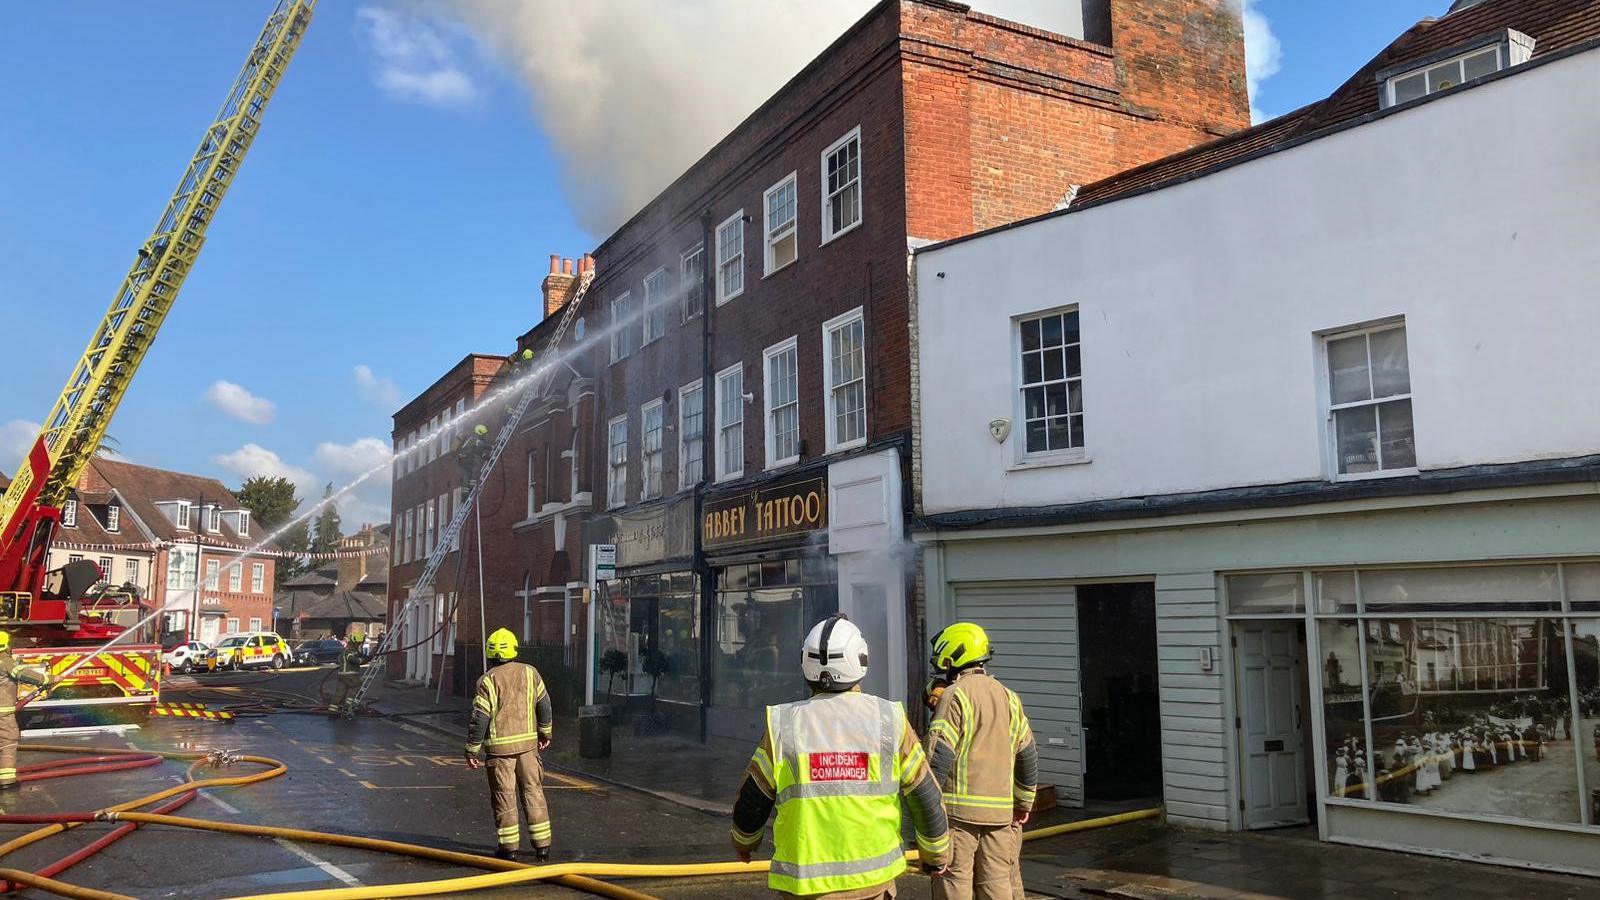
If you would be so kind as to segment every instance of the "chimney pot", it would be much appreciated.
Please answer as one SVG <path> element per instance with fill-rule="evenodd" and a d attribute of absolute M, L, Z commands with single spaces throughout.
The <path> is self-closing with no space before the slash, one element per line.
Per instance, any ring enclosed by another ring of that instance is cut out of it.
<path fill-rule="evenodd" d="M 570 258 L 564 258 L 562 264 L 562 275 L 573 275 L 573 270 L 574 260 Z"/>
<path fill-rule="evenodd" d="M 559 273 L 559 254 L 550 254 L 550 266 L 549 273 L 553 275 Z"/>

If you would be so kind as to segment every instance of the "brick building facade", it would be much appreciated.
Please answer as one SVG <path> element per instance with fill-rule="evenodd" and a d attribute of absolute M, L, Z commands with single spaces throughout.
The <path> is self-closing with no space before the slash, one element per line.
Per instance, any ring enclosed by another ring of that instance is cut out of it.
<path fill-rule="evenodd" d="M 908 247 L 1051 211 L 1080 185 L 1247 125 L 1241 23 L 1225 4 L 1188 0 L 1105 3 L 1096 22 L 1109 43 L 1049 33 L 936 0 L 889 0 L 878 5 L 597 249 L 591 305 L 614 331 L 595 353 L 598 440 L 594 541 L 617 544 L 618 578 L 596 593 L 597 648 L 617 658 L 619 694 L 648 695 L 680 731 L 744 740 L 758 731 L 763 706 L 803 694 L 791 661 L 807 625 L 835 609 L 852 615 L 877 651 L 868 690 L 903 698 L 921 681 L 921 620 L 903 537 L 914 383 L 906 269 Z"/>

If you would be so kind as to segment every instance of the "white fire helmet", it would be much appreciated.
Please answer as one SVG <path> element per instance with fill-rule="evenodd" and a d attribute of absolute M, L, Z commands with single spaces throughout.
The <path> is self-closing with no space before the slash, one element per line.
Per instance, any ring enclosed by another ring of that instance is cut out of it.
<path fill-rule="evenodd" d="M 802 671 L 806 682 L 823 691 L 834 692 L 847 691 L 863 679 L 868 668 L 868 646 L 859 629 L 843 615 L 839 614 L 819 622 L 806 637 L 803 648 Z"/>

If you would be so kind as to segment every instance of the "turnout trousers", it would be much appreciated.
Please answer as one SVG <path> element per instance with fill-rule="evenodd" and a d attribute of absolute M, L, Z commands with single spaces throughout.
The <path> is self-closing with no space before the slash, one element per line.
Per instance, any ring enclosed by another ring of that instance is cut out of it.
<path fill-rule="evenodd" d="M 338 673 L 337 678 L 337 684 L 334 701 L 331 705 L 335 709 L 342 709 L 354 696 L 358 694 L 361 682 L 361 675 L 359 671 L 355 673 Z"/>
<path fill-rule="evenodd" d="M 1020 872 L 1021 824 L 978 825 L 951 819 L 949 832 L 951 845 L 948 875 L 932 879 L 934 900 L 1022 900 L 1025 896 Z"/>
<path fill-rule="evenodd" d="M 531 845 L 535 848 L 548 848 L 552 841 L 552 830 L 547 803 L 542 786 L 542 769 L 537 750 L 531 749 L 520 754 L 505 756 L 489 756 L 486 765 L 490 787 L 491 804 L 495 821 L 498 846 L 515 849 L 520 846 L 519 808 L 526 820 Z"/>
<path fill-rule="evenodd" d="M 0 714 L 0 785 L 14 785 L 17 781 L 17 760 L 20 731 L 16 713 Z"/>

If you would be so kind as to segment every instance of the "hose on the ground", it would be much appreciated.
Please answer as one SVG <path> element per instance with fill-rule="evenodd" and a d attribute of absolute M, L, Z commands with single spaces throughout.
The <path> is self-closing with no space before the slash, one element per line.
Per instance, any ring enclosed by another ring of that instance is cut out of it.
<path fill-rule="evenodd" d="M 118 828 L 36 873 L 0 867 L 0 880 L 68 897 L 89 900 L 134 900 L 123 895 L 81 887 L 51 878 L 142 825 L 151 824 L 357 848 L 492 870 L 489 874 L 398 884 L 252 895 L 234 900 L 354 900 L 422 896 L 546 881 L 616 900 L 655 900 L 650 895 L 594 879 L 598 877 L 668 878 L 758 874 L 768 870 L 771 861 L 670 864 L 569 863 L 538 866 L 381 839 L 281 827 L 239 824 L 170 815 L 174 810 L 193 799 L 201 788 L 252 784 L 285 774 L 287 766 L 278 760 L 254 755 L 217 755 L 199 751 L 151 751 L 116 748 L 88 748 L 101 756 L 21 767 L 37 777 L 105 771 L 154 764 L 144 758 L 192 760 L 183 783 L 94 812 L 41 815 L 0 816 L 0 822 L 50 823 L 0 845 L 0 858 L 46 838 L 92 821 L 121 822 Z M 1026 841 L 1161 816 L 1161 809 L 1147 809 L 1027 831 L 1021 837 Z M 248 762 L 269 768 L 247 775 L 195 779 L 195 773 L 207 762 Z M 79 754 L 86 748 L 45 744 L 24 744 L 21 750 Z M 147 813 L 137 809 L 176 796 L 180 799 Z M 906 852 L 908 862 L 918 862 L 916 849 Z"/>

